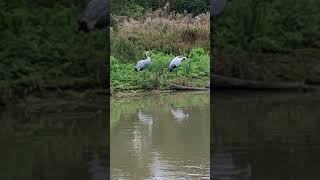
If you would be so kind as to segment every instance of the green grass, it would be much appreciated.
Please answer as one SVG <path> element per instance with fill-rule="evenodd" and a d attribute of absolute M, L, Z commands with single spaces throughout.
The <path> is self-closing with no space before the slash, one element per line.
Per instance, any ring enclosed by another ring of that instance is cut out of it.
<path fill-rule="evenodd" d="M 145 70 L 138 72 L 134 72 L 134 67 L 139 58 L 133 63 L 121 63 L 121 61 L 113 56 L 112 55 L 110 60 L 111 68 L 111 92 L 127 90 L 142 89 L 146 90 L 150 90 L 154 89 L 161 90 L 169 89 L 171 84 L 176 84 L 188 86 L 202 87 L 207 86 L 209 82 L 210 64 L 210 58 L 209 53 L 201 48 L 196 48 L 191 50 L 188 56 L 188 60 L 182 62 L 180 66 L 172 72 L 169 72 L 168 67 L 171 61 L 175 56 L 171 54 L 167 54 L 160 52 L 155 52 L 151 51 L 151 65 Z M 145 59 L 145 57 L 141 57 L 140 59 Z"/>

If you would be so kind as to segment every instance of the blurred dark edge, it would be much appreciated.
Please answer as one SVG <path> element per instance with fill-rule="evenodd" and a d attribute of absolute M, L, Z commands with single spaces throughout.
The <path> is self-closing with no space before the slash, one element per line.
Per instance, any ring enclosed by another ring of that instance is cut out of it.
<path fill-rule="evenodd" d="M 214 122 L 213 114 L 212 113 L 214 112 L 212 102 L 213 104 L 213 88 L 211 88 L 213 84 L 214 80 L 213 81 L 214 67 L 214 62 L 216 58 L 216 40 L 215 42 L 216 33 L 214 29 L 214 25 L 213 6 L 213 0 L 210 0 L 210 179 L 214 178 L 213 177 L 213 142 L 213 136 Z"/>
<path fill-rule="evenodd" d="M 109 15 L 108 13 L 109 18 L 107 18 L 107 25 L 108 25 L 106 29 L 106 41 L 105 54 L 106 56 L 104 61 L 103 62 L 104 69 L 105 71 L 104 75 L 105 81 L 104 79 L 105 85 L 104 83 L 105 95 L 105 100 L 106 104 L 104 110 L 107 112 L 105 113 L 104 114 L 106 119 L 107 129 L 107 134 L 108 136 L 106 137 L 107 145 L 107 170 L 110 180 L 110 27 L 110 20 L 111 6 L 111 2 L 110 0 L 106 0 L 108 4 L 108 8 Z"/>

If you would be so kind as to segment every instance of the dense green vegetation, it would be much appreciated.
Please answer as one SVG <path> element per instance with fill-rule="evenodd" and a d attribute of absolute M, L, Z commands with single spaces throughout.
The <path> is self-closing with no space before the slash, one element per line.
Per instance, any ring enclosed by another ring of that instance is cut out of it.
<path fill-rule="evenodd" d="M 105 43 L 105 31 L 96 31 L 86 34 L 77 32 L 77 22 L 83 7 L 86 1 L 41 1 L 5 0 L 0 2 L 0 7 L 2 10 L 0 13 L 0 38 L 2 43 L 0 43 L 0 83 L 1 91 L 0 96 L 5 97 L 10 96 L 15 93 L 26 93 L 35 89 L 40 89 L 48 85 L 59 87 L 60 84 L 68 84 L 72 85 L 75 81 L 85 82 L 89 82 L 93 84 L 102 84 L 103 72 L 102 60 L 106 55 L 104 51 Z"/>
<path fill-rule="evenodd" d="M 170 62 L 174 57 L 174 55 L 167 54 L 160 52 L 151 52 L 151 64 L 149 68 L 143 71 L 137 72 L 134 71 L 134 67 L 137 61 L 123 63 L 118 59 L 111 55 L 110 63 L 111 67 L 111 92 L 122 90 L 150 89 L 169 89 L 170 84 L 178 84 L 188 86 L 196 86 L 203 87 L 208 86 L 210 69 L 210 60 L 209 53 L 200 48 L 195 49 L 191 50 L 190 54 L 188 55 L 189 59 L 182 62 L 180 66 L 175 70 L 169 73 L 168 67 Z"/>
<path fill-rule="evenodd" d="M 60 84 L 73 86 L 78 83 L 87 83 L 91 85 L 102 84 L 103 72 L 102 59 L 106 57 L 105 46 L 105 31 L 94 31 L 88 34 L 77 33 L 77 22 L 80 14 L 87 2 L 83 0 L 48 0 L 2 0 L 0 4 L 0 37 L 1 41 L 0 48 L 0 94 L 2 98 L 16 93 L 23 94 L 35 90 L 39 90 L 50 85 L 58 88 Z M 314 0 L 270 0 L 266 1 L 248 0 L 234 0 L 227 7 L 224 13 L 216 22 L 211 24 L 217 35 L 218 57 L 215 63 L 215 72 L 222 74 L 249 79 L 266 80 L 302 80 L 308 77 L 320 78 L 320 1 Z M 189 55 L 193 48 L 202 48 L 205 52 L 209 52 L 209 29 L 208 0 L 194 1 L 183 0 L 179 1 L 145 1 L 138 0 L 128 1 L 122 0 L 118 1 L 111 1 L 113 22 L 111 29 L 111 56 L 121 65 L 133 64 L 143 58 L 146 49 L 151 49 L 156 59 L 161 54 L 169 59 L 175 55 L 182 54 Z M 143 83 L 117 85 L 113 90 L 121 90 L 133 86 L 144 87 Z M 168 87 L 160 83 L 157 87 L 163 88 Z M 115 80 L 119 83 L 124 80 Z M 184 72 L 181 67 L 179 72 Z M 169 6 L 165 5 L 169 2 Z"/>
<path fill-rule="evenodd" d="M 217 35 L 216 43 L 218 48 L 218 57 L 216 62 L 216 72 L 223 74 L 250 79 L 269 80 L 292 80 L 303 79 L 307 77 L 320 77 L 320 70 L 319 72 L 320 60 L 320 1 L 314 0 L 270 0 L 266 1 L 248 0 L 234 0 L 226 8 L 224 14 L 212 25 Z"/>
<path fill-rule="evenodd" d="M 210 3 L 209 0 L 178 0 L 180 1 L 174 0 L 151 0 L 147 1 L 143 0 L 113 0 L 111 1 L 112 5 L 112 14 L 116 15 L 127 16 L 135 17 L 137 18 L 142 16 L 147 12 L 158 9 L 164 7 L 168 2 L 170 5 L 170 11 L 182 12 L 186 11 L 193 14 L 198 14 L 209 11 L 209 7 Z"/>

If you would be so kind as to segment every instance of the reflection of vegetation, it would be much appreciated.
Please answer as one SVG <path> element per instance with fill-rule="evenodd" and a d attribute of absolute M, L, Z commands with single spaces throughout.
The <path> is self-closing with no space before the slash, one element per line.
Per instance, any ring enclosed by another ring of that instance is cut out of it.
<path fill-rule="evenodd" d="M 285 94 L 280 94 L 276 95 L 268 94 L 264 97 L 260 97 L 255 94 L 250 97 L 242 97 L 235 95 L 236 97 L 229 99 L 219 99 L 224 94 L 217 94 L 212 107 L 212 114 L 216 127 L 211 129 L 212 134 L 217 135 L 211 140 L 220 140 L 211 145 L 211 149 L 215 153 L 221 153 L 221 149 L 225 153 L 232 153 L 233 163 L 241 169 L 247 169 L 245 164 L 249 163 L 251 168 L 247 171 L 249 175 L 253 175 L 254 179 L 268 180 L 271 179 L 275 180 L 288 179 L 292 177 L 304 177 L 300 179 L 317 179 L 318 175 L 319 159 L 319 139 L 320 125 L 319 121 L 320 113 L 317 106 L 320 102 L 319 94 L 313 94 L 309 95 L 303 94 L 295 94 L 291 95 Z M 217 154 L 216 158 L 213 162 L 213 166 L 230 167 L 230 163 Z M 232 170 L 224 171 L 233 175 L 236 172 L 242 172 L 237 175 L 242 176 L 244 171 Z M 294 169 L 300 169 L 296 171 L 291 171 Z M 269 172 L 267 176 L 265 172 Z"/>
<path fill-rule="evenodd" d="M 174 70 L 175 72 L 169 72 L 168 67 L 170 63 L 174 56 L 161 53 L 152 53 L 151 58 L 152 63 L 149 68 L 145 70 L 138 73 L 134 71 L 134 67 L 136 62 L 132 63 L 122 63 L 117 59 L 111 56 L 111 88 L 114 92 L 116 90 L 145 89 L 168 89 L 171 83 L 180 84 L 190 86 L 201 86 L 203 87 L 209 84 L 210 61 L 209 54 L 200 48 L 198 49 L 194 49 L 190 52 L 189 59 L 182 62 L 178 69 Z"/>
<path fill-rule="evenodd" d="M 171 179 L 188 178 L 195 179 L 199 179 L 199 176 L 209 176 L 209 158 L 210 124 L 209 93 L 203 92 L 187 93 L 179 92 L 181 93 L 163 94 L 150 96 L 146 96 L 129 99 L 111 99 L 110 105 L 111 111 L 111 174 L 115 177 L 127 176 L 130 179 L 141 179 L 168 178 L 169 173 Z M 171 111 L 177 107 L 189 116 L 181 121 L 175 119 Z M 138 115 L 139 111 L 152 117 L 151 124 L 142 120 Z M 156 173 L 160 168 L 163 173 Z M 189 175 L 193 172 L 198 172 L 194 175 Z M 158 175 L 162 177 L 153 177 Z"/>
<path fill-rule="evenodd" d="M 110 106 L 111 128 L 117 124 L 121 119 L 121 115 L 127 113 L 136 113 L 140 109 L 144 109 L 146 112 L 149 109 L 158 109 L 160 111 L 165 110 L 169 110 L 173 107 L 179 107 L 183 108 L 202 105 L 205 106 L 209 104 L 209 93 L 193 93 L 187 92 L 189 93 L 181 93 L 167 94 L 163 94 L 151 96 L 147 96 L 139 97 L 128 99 L 111 99 Z M 160 105 L 161 109 L 159 109 Z"/>
<path fill-rule="evenodd" d="M 320 113 L 318 112 L 316 104 L 318 104 L 320 100 L 313 98 L 316 96 L 306 96 L 298 97 L 294 96 L 275 97 L 266 99 L 262 97 L 262 98 L 254 100 L 249 98 L 237 101 L 222 101 L 216 100 L 213 105 L 213 114 L 216 124 L 217 135 L 223 143 L 237 143 L 241 142 L 245 143 L 253 141 L 273 140 L 296 141 L 303 143 L 305 137 L 311 137 L 311 140 L 317 140 L 319 126 L 318 119 Z"/>
<path fill-rule="evenodd" d="M 100 153 L 104 154 L 107 144 L 106 124 L 103 112 L 97 115 L 93 109 L 98 109 L 98 107 L 92 107 L 92 101 L 82 99 L 84 98 L 65 101 L 64 98 L 56 96 L 44 100 L 34 99 L 29 102 L 32 106 L 28 113 L 28 117 L 24 117 L 26 109 L 16 105 L 12 106 L 8 105 L 8 108 L 1 112 L 0 154 L 1 158 L 0 168 L 2 173 L 0 179 L 24 179 L 28 180 L 57 178 L 58 179 L 68 179 L 72 178 L 83 179 L 88 179 L 88 172 L 86 165 L 87 162 L 83 153 L 88 152 Z M 85 111 L 87 106 L 90 111 Z M 64 112 L 59 112 L 62 108 Z M 68 107 L 63 109 L 62 107 Z M 45 102 L 50 101 L 50 103 Z"/>

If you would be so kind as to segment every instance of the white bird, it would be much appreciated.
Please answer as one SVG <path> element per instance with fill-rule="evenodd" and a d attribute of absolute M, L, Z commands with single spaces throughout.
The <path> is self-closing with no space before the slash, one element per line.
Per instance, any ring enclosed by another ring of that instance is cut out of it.
<path fill-rule="evenodd" d="M 180 67 L 180 65 L 183 60 L 187 60 L 187 58 L 185 57 L 179 56 L 177 56 L 170 62 L 169 69 L 170 72 L 174 70 L 173 69 L 177 68 L 179 65 Z"/>
<path fill-rule="evenodd" d="M 142 70 L 145 69 L 150 66 L 151 62 L 150 53 L 148 50 L 146 53 L 147 59 L 138 61 L 138 62 L 135 67 L 135 71 L 137 71 L 137 72 Z"/>

